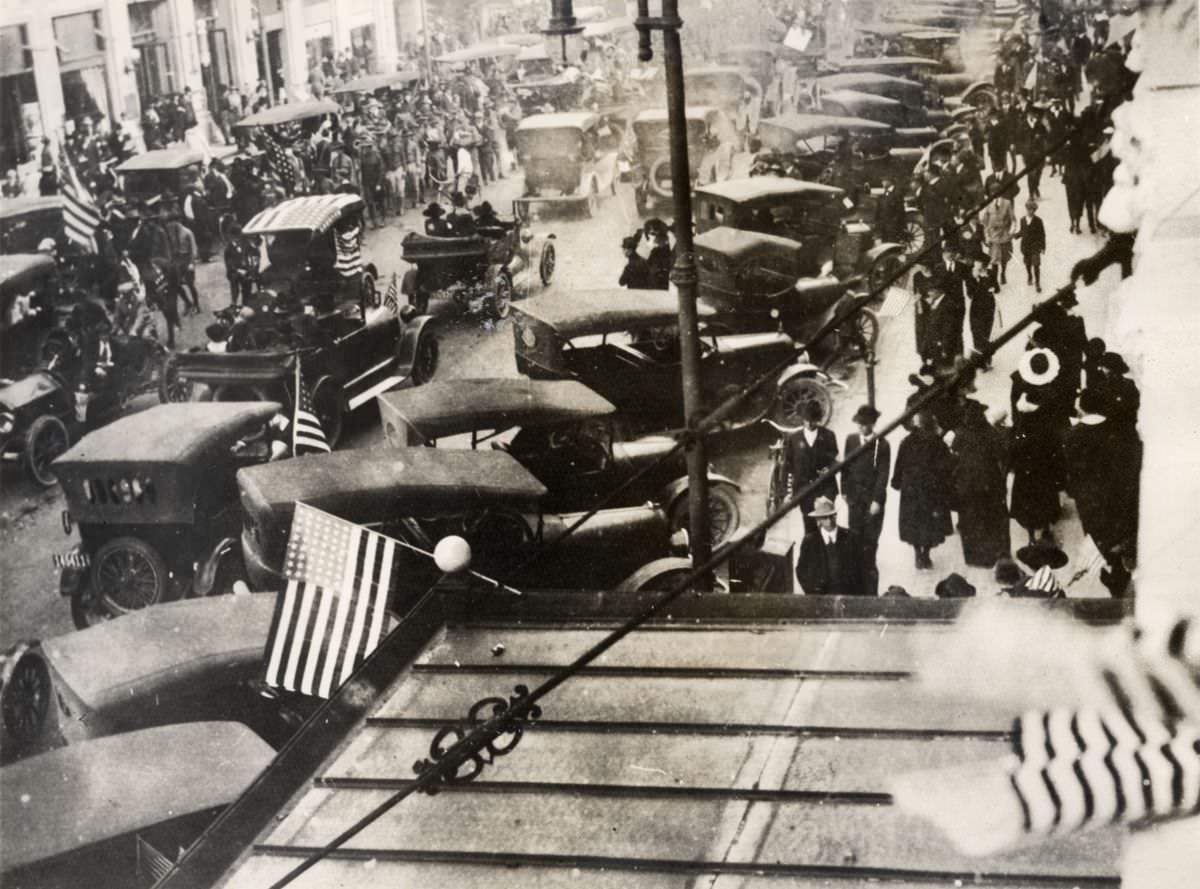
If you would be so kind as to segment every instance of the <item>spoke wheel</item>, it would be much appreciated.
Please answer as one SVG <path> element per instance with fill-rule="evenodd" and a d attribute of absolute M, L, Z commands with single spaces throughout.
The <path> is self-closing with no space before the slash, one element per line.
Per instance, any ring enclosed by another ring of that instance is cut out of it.
<path fill-rule="evenodd" d="M 787 380 L 778 390 L 775 407 L 776 421 L 781 425 L 794 428 L 802 424 L 809 404 L 817 404 L 821 410 L 821 425 L 828 423 L 832 412 L 832 399 L 828 390 L 820 380 L 810 376 L 798 376 Z"/>
<path fill-rule="evenodd" d="M 886 296 L 885 286 L 897 286 L 900 282 L 896 275 L 905 262 L 902 255 L 898 253 L 890 253 L 877 258 L 870 268 L 868 283 L 873 295 L 872 299 L 877 302 L 882 301 Z"/>
<path fill-rule="evenodd" d="M 877 314 L 870 309 L 862 308 L 838 330 L 840 352 L 845 358 L 864 357 L 875 348 L 879 333 L 879 322 Z"/>
<path fill-rule="evenodd" d="M 193 381 L 183 379 L 180 375 L 177 358 L 174 353 L 170 353 L 164 357 L 160 371 L 158 396 L 161 403 L 182 403 L 194 400 L 196 387 Z"/>
<path fill-rule="evenodd" d="M 507 318 L 511 312 L 511 304 L 513 293 L 513 286 L 511 277 L 507 271 L 502 270 L 496 274 L 494 280 L 492 298 L 494 315 L 500 319 Z"/>
<path fill-rule="evenodd" d="M 437 370 L 439 358 L 439 343 L 436 336 L 430 332 L 426 332 L 419 339 L 412 372 L 413 381 L 415 385 L 421 385 L 432 379 Z"/>
<path fill-rule="evenodd" d="M 903 242 L 905 251 L 908 256 L 916 256 L 925 248 L 925 231 L 920 216 L 912 212 L 906 216 L 903 233 Z"/>
<path fill-rule="evenodd" d="M 730 485 L 719 482 L 710 482 L 708 493 L 708 519 L 711 547 L 716 548 L 729 541 L 740 525 L 740 510 L 737 492 Z M 672 532 L 689 527 L 689 515 L 690 501 L 685 491 L 676 502 L 671 511 L 670 520 Z"/>
<path fill-rule="evenodd" d="M 545 286 L 549 285 L 553 276 L 556 266 L 556 253 L 553 243 L 547 243 L 543 250 L 539 267 L 539 273 L 542 284 Z"/>
<path fill-rule="evenodd" d="M 35 419 L 26 434 L 24 458 L 27 473 L 35 484 L 45 488 L 50 487 L 57 483 L 57 478 L 52 469 L 52 462 L 66 452 L 70 445 L 69 431 L 61 420 L 51 415 L 44 415 Z"/>
<path fill-rule="evenodd" d="M 20 744 L 29 744 L 37 740 L 45 724 L 52 692 L 50 673 L 44 661 L 38 654 L 26 651 L 22 653 L 3 685 L 2 698 L 3 725 L 8 735 Z"/>
<path fill-rule="evenodd" d="M 100 547 L 92 562 L 92 584 L 99 602 L 113 614 L 127 613 L 157 604 L 163 599 L 168 585 L 168 572 L 162 556 L 153 548 L 140 539 L 129 537 L 120 537 L 107 542 Z"/>

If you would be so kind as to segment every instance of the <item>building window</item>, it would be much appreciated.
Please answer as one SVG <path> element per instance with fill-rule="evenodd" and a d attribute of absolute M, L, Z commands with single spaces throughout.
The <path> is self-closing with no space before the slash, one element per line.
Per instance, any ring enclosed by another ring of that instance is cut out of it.
<path fill-rule="evenodd" d="M 150 0 L 150 2 L 137 2 L 128 4 L 131 37 L 135 50 L 135 76 L 141 104 L 145 108 L 166 96 L 182 89 L 176 74 L 176 49 L 169 37 L 172 33 L 169 4 L 164 0 Z"/>
<path fill-rule="evenodd" d="M 66 121 L 72 129 L 85 117 L 98 121 L 111 115 L 111 101 L 109 96 L 103 19 L 100 10 L 54 18 L 53 27 L 60 69 Z"/>
<path fill-rule="evenodd" d="M 360 74 L 377 73 L 375 45 L 375 29 L 373 24 L 351 29 L 350 34 L 352 55 L 357 62 L 357 68 Z"/>
<path fill-rule="evenodd" d="M 0 169 L 7 170 L 29 160 L 37 150 L 37 143 L 43 134 L 43 130 L 33 70 L 32 55 L 28 45 L 26 27 L 21 25 L 0 28 Z"/>

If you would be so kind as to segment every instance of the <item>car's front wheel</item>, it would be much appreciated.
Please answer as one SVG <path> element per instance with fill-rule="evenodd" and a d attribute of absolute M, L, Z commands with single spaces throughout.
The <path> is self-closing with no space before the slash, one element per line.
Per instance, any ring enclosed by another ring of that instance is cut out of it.
<path fill-rule="evenodd" d="M 876 258 L 869 269 L 868 278 L 868 283 L 873 301 L 881 301 L 886 297 L 888 288 L 901 285 L 901 276 L 900 272 L 905 263 L 904 256 L 899 252 L 890 252 Z"/>
<path fill-rule="evenodd" d="M 775 420 L 779 425 L 794 428 L 801 426 L 810 409 L 808 405 L 816 405 L 819 409 L 820 417 L 818 422 L 823 425 L 829 422 L 832 414 L 832 397 L 828 389 L 820 380 L 813 376 L 796 376 L 785 381 L 778 389 L 774 408 Z"/>
<path fill-rule="evenodd" d="M 511 312 L 511 305 L 513 294 L 513 284 L 509 272 L 503 269 L 497 272 L 493 280 L 492 297 L 492 307 L 496 318 L 500 319 L 507 318 Z"/>
<path fill-rule="evenodd" d="M 318 380 L 312 390 L 312 403 L 313 409 L 320 422 L 330 449 L 335 448 L 340 439 L 343 430 L 345 406 L 340 385 L 334 378 L 327 376 Z"/>
<path fill-rule="evenodd" d="M 169 352 L 162 361 L 159 379 L 159 388 L 158 395 L 161 403 L 182 403 L 192 401 L 196 394 L 196 387 L 195 382 L 181 378 L 179 371 L 177 355 Z"/>
<path fill-rule="evenodd" d="M 169 583 L 169 573 L 163 557 L 156 549 L 139 538 L 123 536 L 108 541 L 100 546 L 92 560 L 90 584 L 98 601 L 92 607 L 101 606 L 114 615 L 127 613 L 157 604 L 165 598 Z"/>
<path fill-rule="evenodd" d="M 432 331 L 427 330 L 422 333 L 418 342 L 412 370 L 412 377 L 414 385 L 421 385 L 432 379 L 437 370 L 439 358 L 439 343 L 437 337 Z"/>
<path fill-rule="evenodd" d="M 616 586 L 616 592 L 638 592 L 649 591 L 664 592 L 672 590 L 687 578 L 692 570 L 692 560 L 680 557 L 668 557 L 655 560 L 643 566 Z"/>
<path fill-rule="evenodd" d="M 27 748 L 35 743 L 41 735 L 45 726 L 53 691 L 49 670 L 43 657 L 22 643 L 5 658 L 3 680 L 0 684 L 0 705 L 5 733 L 21 748 Z"/>
<path fill-rule="evenodd" d="M 32 481 L 40 487 L 47 488 L 57 483 L 57 478 L 52 469 L 52 462 L 67 451 L 70 445 L 70 435 L 65 425 L 59 418 L 52 415 L 42 415 L 35 419 L 26 433 L 24 456 L 26 472 Z"/>
<path fill-rule="evenodd" d="M 725 482 L 710 482 L 708 488 L 708 520 L 711 546 L 715 548 L 721 546 L 732 538 L 740 525 L 740 510 L 738 494 L 735 488 Z M 690 499 L 686 491 L 672 506 L 670 513 L 670 524 L 672 532 L 689 528 Z"/>
<path fill-rule="evenodd" d="M 539 275 L 543 286 L 549 286 L 556 267 L 556 254 L 554 245 L 548 242 L 543 249 L 539 265 Z"/>

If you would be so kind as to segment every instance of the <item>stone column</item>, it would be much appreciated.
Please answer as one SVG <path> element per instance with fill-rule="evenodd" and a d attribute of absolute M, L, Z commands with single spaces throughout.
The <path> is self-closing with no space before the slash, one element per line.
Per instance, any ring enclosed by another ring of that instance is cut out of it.
<path fill-rule="evenodd" d="M 306 92 L 307 76 L 307 64 L 305 42 L 304 0 L 283 0 L 282 5 L 284 22 L 283 33 L 283 47 L 286 89 L 290 101 L 296 101 Z"/>
<path fill-rule="evenodd" d="M 395 4 L 392 0 L 373 0 L 374 15 L 375 51 L 377 62 L 377 72 L 384 73 L 393 71 L 397 69 L 398 49 Z"/>

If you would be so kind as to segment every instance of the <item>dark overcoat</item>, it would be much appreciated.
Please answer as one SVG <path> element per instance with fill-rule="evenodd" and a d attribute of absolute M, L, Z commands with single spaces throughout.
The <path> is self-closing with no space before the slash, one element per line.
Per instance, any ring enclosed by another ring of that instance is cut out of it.
<path fill-rule="evenodd" d="M 899 445 L 891 486 L 900 492 L 899 527 L 900 540 L 915 546 L 933 547 L 944 541 L 953 531 L 950 513 L 950 497 L 952 478 L 952 465 L 950 452 L 940 437 L 934 432 L 918 429 L 909 434 Z"/>

